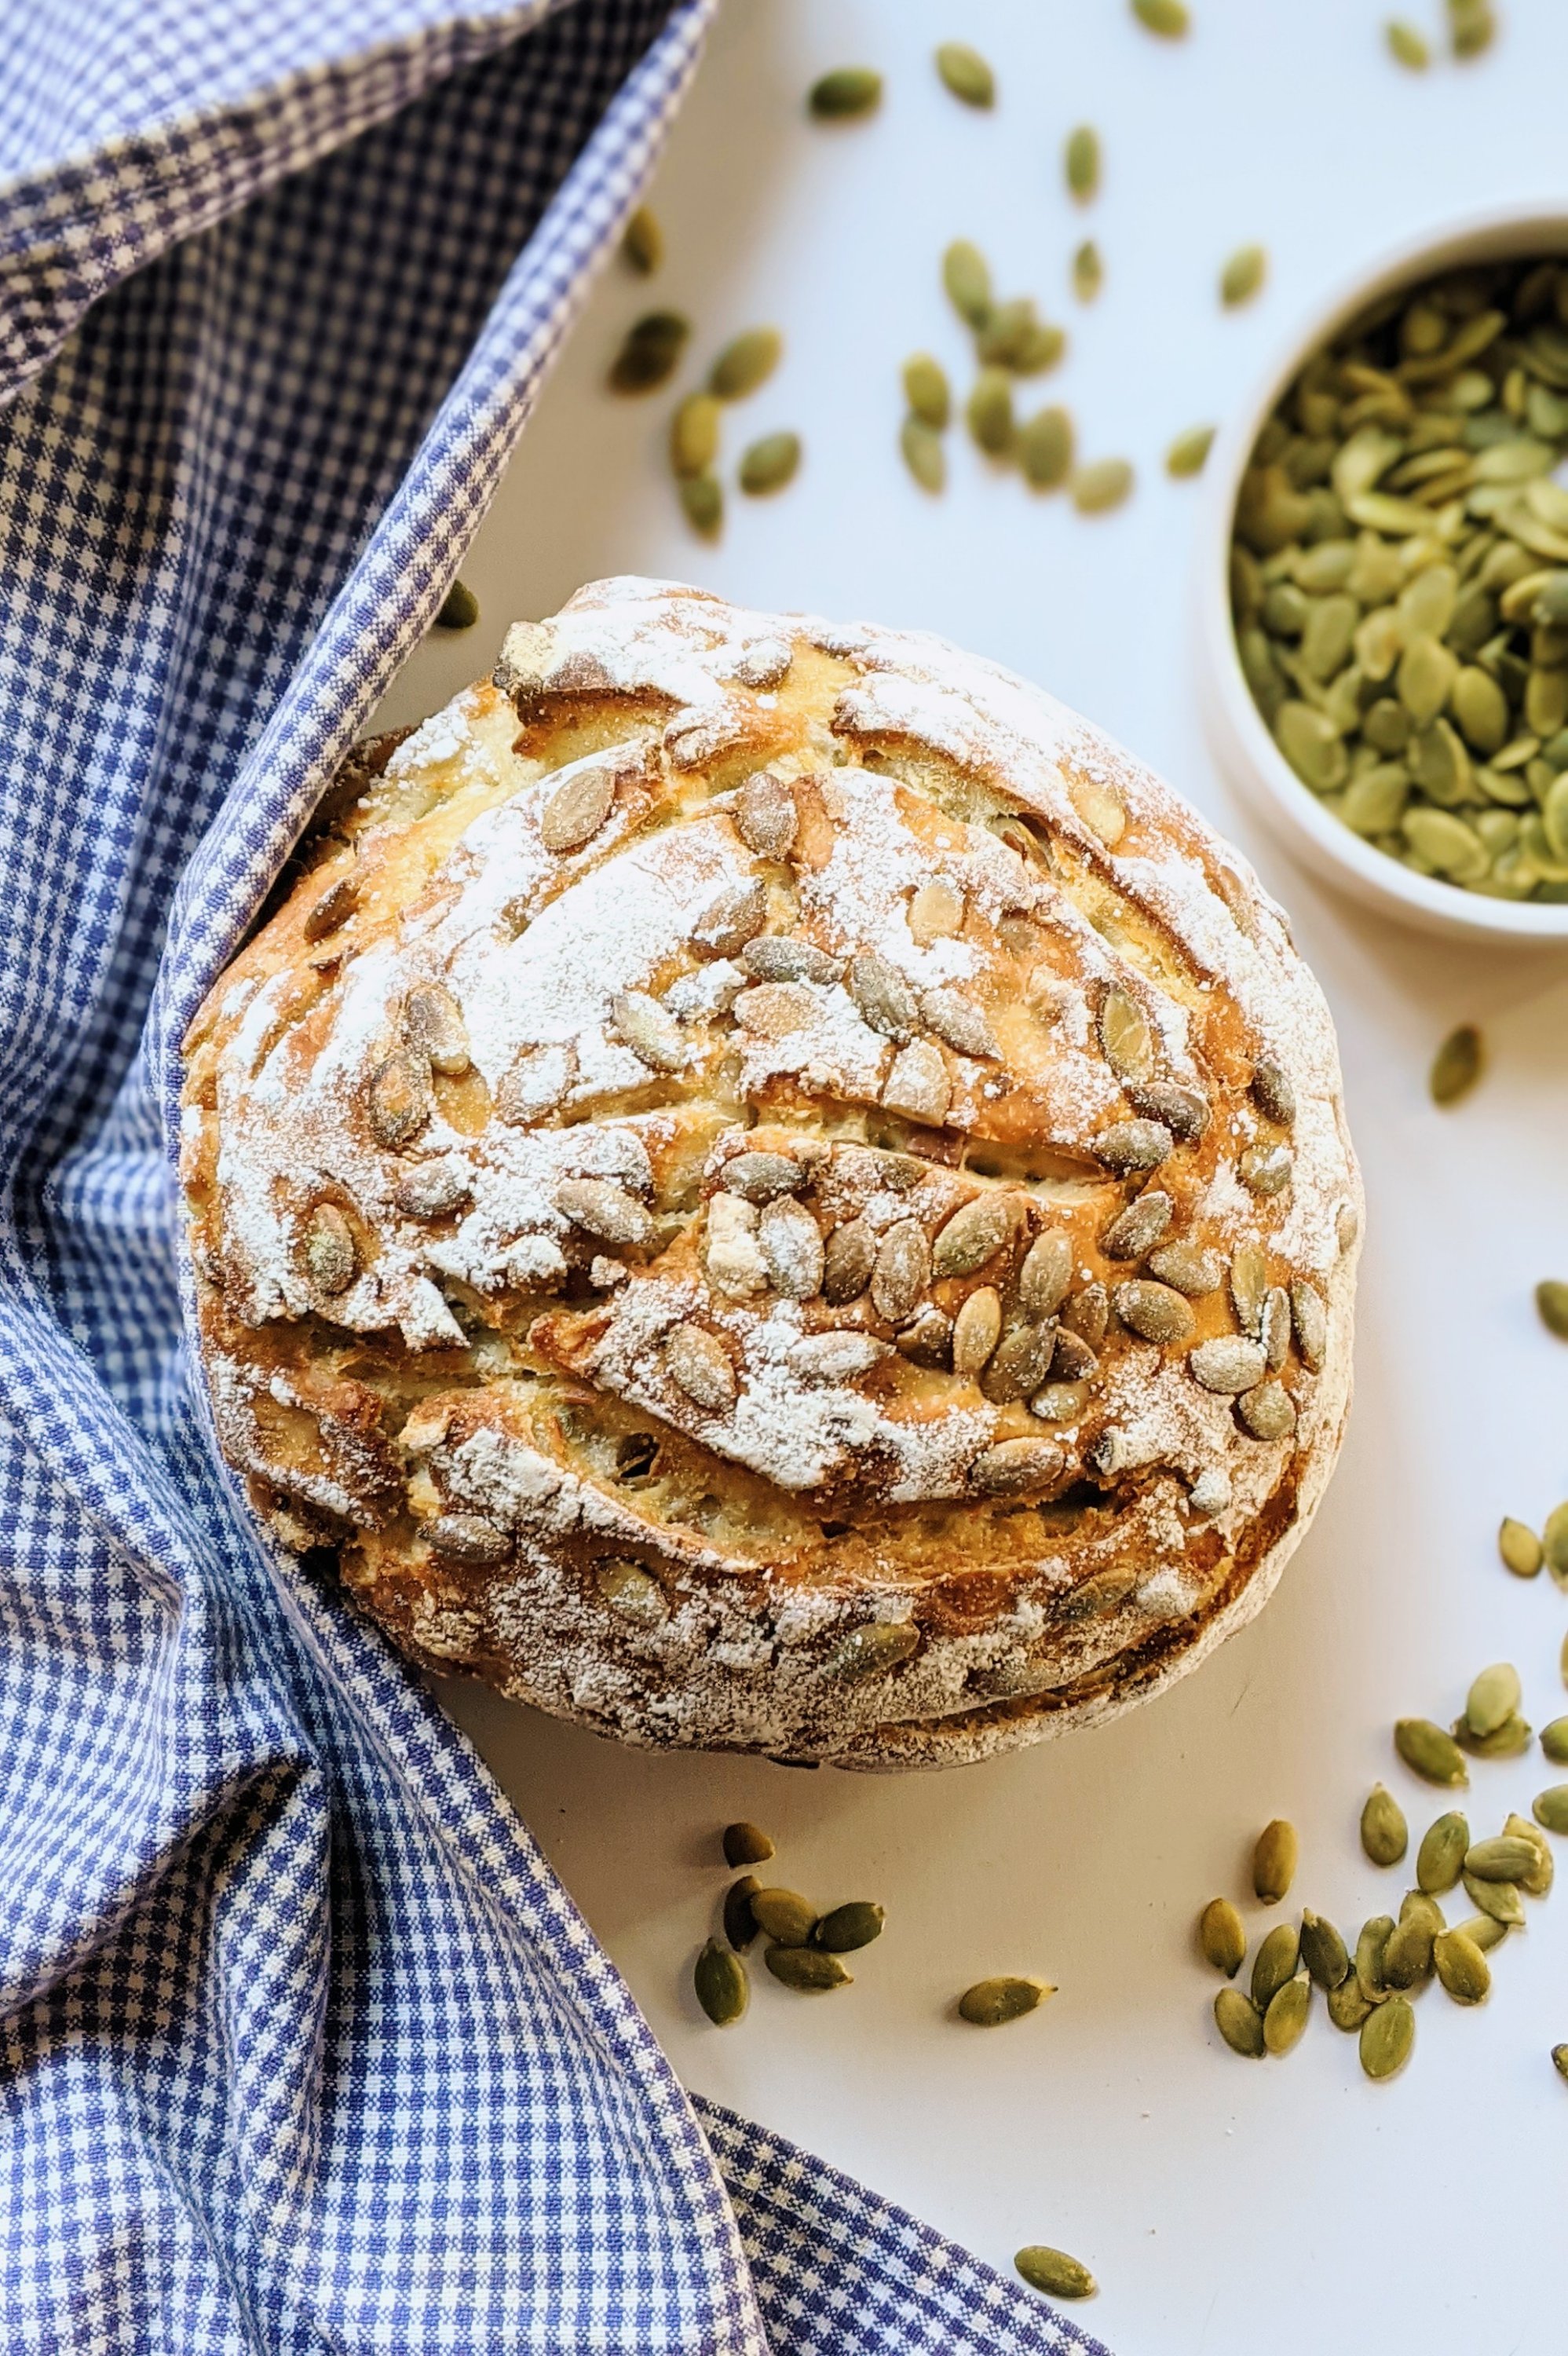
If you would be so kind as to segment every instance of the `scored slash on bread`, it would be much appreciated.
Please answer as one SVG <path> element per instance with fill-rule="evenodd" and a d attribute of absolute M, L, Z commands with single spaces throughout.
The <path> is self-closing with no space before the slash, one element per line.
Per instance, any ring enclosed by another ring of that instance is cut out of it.
<path fill-rule="evenodd" d="M 624 1738 L 885 1767 L 968 1759 L 1122 1708 L 1186 1667 L 1262 1603 L 1327 1483 L 1346 1413 L 1360 1197 L 1328 1015 L 1279 915 L 1242 863 L 1152 775 L 1036 689 L 927 637 L 752 615 L 671 584 L 613 580 L 509 634 L 497 671 L 403 740 L 359 754 L 285 897 L 215 987 L 187 1037 L 184 1165 L 203 1348 L 221 1444 L 283 1544 L 333 1550 L 348 1588 L 412 1654 Z"/>

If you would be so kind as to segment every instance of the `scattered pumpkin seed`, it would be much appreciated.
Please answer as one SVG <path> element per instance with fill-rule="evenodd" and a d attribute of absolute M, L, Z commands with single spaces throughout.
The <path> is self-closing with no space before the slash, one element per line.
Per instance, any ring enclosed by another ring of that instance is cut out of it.
<path fill-rule="evenodd" d="M 765 1832 L 749 1821 L 740 1820 L 726 1826 L 722 1836 L 722 1847 L 726 1863 L 732 1868 L 762 1862 L 771 1858 L 775 1853 L 774 1843 Z"/>
<path fill-rule="evenodd" d="M 649 275 L 656 271 L 663 260 L 664 243 L 662 230 L 656 216 L 647 206 L 640 206 L 631 214 L 623 235 L 622 253 L 629 267 L 639 274 Z"/>
<path fill-rule="evenodd" d="M 1262 289 L 1267 271 L 1267 255 L 1264 248 L 1257 243 L 1239 248 L 1224 263 L 1220 279 L 1221 300 L 1226 307 L 1237 307 L 1252 300 Z"/>
<path fill-rule="evenodd" d="M 1507 1927 L 1521 1927 L 1525 1920 L 1523 1902 L 1519 1888 L 1510 1882 L 1483 1880 L 1467 1873 L 1463 1877 L 1463 1886 L 1473 1906 L 1481 1913 L 1490 1917 Z"/>
<path fill-rule="evenodd" d="M 836 1954 L 818 1948 L 792 1944 L 773 1944 L 764 1950 L 763 1961 L 770 1974 L 784 1985 L 798 1992 L 824 1992 L 852 1984 L 852 1976 Z"/>
<path fill-rule="evenodd" d="M 1533 1729 L 1519 1713 L 1513 1713 L 1494 1731 L 1483 1737 L 1475 1735 L 1464 1717 L 1455 1722 L 1453 1729 L 1456 1740 L 1469 1755 L 1486 1759 L 1507 1758 L 1521 1755 L 1530 1746 Z"/>
<path fill-rule="evenodd" d="M 1266 2052 L 1277 2058 L 1290 2051 L 1299 2041 L 1307 2028 L 1311 2008 L 1311 1980 L 1304 1971 L 1293 1976 L 1274 1995 L 1264 2019 L 1264 2035 Z"/>
<path fill-rule="evenodd" d="M 1228 1987 L 1220 1989 L 1214 1999 L 1213 2015 L 1221 2038 L 1232 2051 L 1246 2058 L 1263 2058 L 1265 2052 L 1264 2019 L 1255 2003 L 1235 1987 Z"/>
<path fill-rule="evenodd" d="M 1296 1974 L 1299 1965 L 1299 1934 L 1296 1926 L 1286 1922 L 1275 1925 L 1261 1942 L 1254 1956 L 1251 1983 L 1252 2001 L 1261 2016 L 1265 2013 L 1275 1993 Z"/>
<path fill-rule="evenodd" d="M 1414 2040 L 1414 2015 L 1407 1997 L 1396 1993 L 1370 2015 L 1360 2031 L 1360 2059 L 1364 2073 L 1371 2079 L 1381 2082 L 1394 2075 L 1408 2060 Z"/>
<path fill-rule="evenodd" d="M 1562 1717 L 1552 1721 L 1542 1729 L 1540 1739 L 1542 1751 L 1548 1759 L 1557 1764 L 1568 1765 L 1568 1717 Z"/>
<path fill-rule="evenodd" d="M 1265 1905 L 1279 1903 L 1287 1894 L 1296 1875 L 1299 1845 L 1295 1826 L 1286 1820 L 1275 1819 L 1266 1826 L 1255 1843 L 1253 1862 L 1253 1879 L 1255 1895 Z"/>
<path fill-rule="evenodd" d="M 1544 1558 L 1541 1541 L 1528 1526 L 1513 1517 L 1504 1517 L 1499 1531 L 1499 1550 L 1505 1566 L 1515 1575 L 1522 1579 L 1539 1575 Z"/>
<path fill-rule="evenodd" d="M 1354 1971 L 1364 1996 L 1372 2003 L 1381 2002 L 1387 1994 L 1383 1965 L 1387 1946 L 1396 1926 L 1392 1917 L 1385 1914 L 1367 1919 L 1359 1933 L 1354 1956 Z"/>
<path fill-rule="evenodd" d="M 1402 1918 L 1397 1922 L 1382 1952 L 1381 1969 L 1384 1984 L 1392 1988 L 1408 1989 L 1424 1982 L 1431 1975 L 1435 1928 L 1431 1919 L 1419 1913 L 1404 1914 L 1402 1910 Z"/>
<path fill-rule="evenodd" d="M 944 84 L 951 93 L 965 104 L 977 108 L 990 108 L 997 93 L 992 68 L 977 51 L 964 43 L 950 42 L 940 45 L 935 52 L 935 67 Z"/>
<path fill-rule="evenodd" d="M 763 436 L 750 445 L 741 456 L 738 478 L 741 490 L 749 496 L 763 496 L 776 492 L 790 483 L 799 467 L 802 451 L 800 437 L 791 431 L 779 431 Z"/>
<path fill-rule="evenodd" d="M 686 397 L 676 409 L 670 427 L 670 461 L 673 471 L 679 479 L 708 474 L 719 452 L 721 406 L 711 392 L 696 392 Z"/>
<path fill-rule="evenodd" d="M 1066 2253 L 1047 2245 L 1029 2245 L 1017 2252 L 1014 2262 L 1017 2271 L 1033 2287 L 1051 2297 L 1074 2299 L 1094 2297 L 1098 2287 L 1094 2276 L 1083 2263 Z"/>
<path fill-rule="evenodd" d="M 1568 2081 L 1568 2042 L 1558 2044 L 1552 2049 L 1552 2058 L 1554 2067 L 1564 2081 Z"/>
<path fill-rule="evenodd" d="M 882 76 L 869 68 L 847 67 L 830 70 L 813 84 L 808 94 L 808 110 L 817 120 L 831 121 L 856 119 L 869 113 L 878 106 L 882 93 Z"/>
<path fill-rule="evenodd" d="M 745 2013 L 749 1997 L 749 1979 L 741 1956 L 710 1938 L 700 1950 L 693 1972 L 694 1988 L 702 2010 L 715 2026 L 731 2025 Z"/>
<path fill-rule="evenodd" d="M 701 538 L 715 538 L 721 529 L 723 513 L 722 487 L 711 474 L 680 479 L 679 495 L 687 520 Z"/>
<path fill-rule="evenodd" d="M 1034 1978 L 1019 1976 L 1000 1976 L 978 1981 L 965 1991 L 958 2000 L 958 2012 L 965 2021 L 977 2026 L 1001 2025 L 1029 2014 L 1056 1991 L 1052 1986 Z"/>
<path fill-rule="evenodd" d="M 782 1888 L 763 1888 L 752 1893 L 752 1913 L 756 1924 L 770 1939 L 784 1946 L 803 1946 L 810 1941 L 818 1918 L 816 1910 L 799 1893 Z"/>
<path fill-rule="evenodd" d="M 1434 1821 L 1424 1837 L 1417 1853 L 1416 1879 L 1421 1890 L 1438 1896 L 1458 1884 L 1470 1839 L 1467 1819 L 1459 1812 L 1449 1812 Z"/>
<path fill-rule="evenodd" d="M 1483 1953 L 1488 1953 L 1506 1938 L 1509 1926 L 1487 1914 L 1475 1914 L 1455 1927 L 1473 1942 Z"/>
<path fill-rule="evenodd" d="M 1497 21 L 1488 0 L 1447 0 L 1450 44 L 1456 60 L 1464 61 L 1480 55 L 1490 47 L 1496 36 Z"/>
<path fill-rule="evenodd" d="M 629 327 L 609 372 L 609 388 L 624 394 L 638 394 L 654 390 L 673 373 L 690 331 L 689 323 L 682 315 L 670 311 L 657 311 L 640 317 Z"/>
<path fill-rule="evenodd" d="M 915 353 L 904 364 L 901 381 L 911 415 L 927 427 L 940 431 L 950 423 L 951 398 L 947 376 L 937 360 L 927 353 Z"/>
<path fill-rule="evenodd" d="M 1010 453 L 1014 436 L 1012 380 L 1006 369 L 990 365 L 981 369 L 966 402 L 965 418 L 972 439 L 986 455 L 999 458 Z"/>
<path fill-rule="evenodd" d="M 980 329 L 989 316 L 992 300 L 991 273 L 983 254 L 969 240 L 956 240 L 946 248 L 943 260 L 943 284 L 954 306 L 971 327 Z"/>
<path fill-rule="evenodd" d="M 1131 0 L 1133 13 L 1144 28 L 1161 37 L 1177 38 L 1184 37 L 1189 29 L 1190 16 L 1184 0 Z"/>
<path fill-rule="evenodd" d="M 1352 1968 L 1345 1941 L 1336 1926 L 1309 1909 L 1304 1909 L 1299 1943 L 1300 1959 L 1313 1980 L 1329 1994 L 1342 1984 Z"/>
<path fill-rule="evenodd" d="M 1047 406 L 1019 428 L 1017 442 L 1019 462 L 1026 481 L 1035 489 L 1055 489 L 1066 481 L 1071 469 L 1073 447 L 1073 428 L 1068 411 L 1059 406 Z"/>
<path fill-rule="evenodd" d="M 1204 1908 L 1199 1921 L 1199 1941 L 1205 1960 L 1232 1980 L 1245 1957 L 1246 1937 L 1241 1916 L 1232 1903 L 1224 1898 L 1215 1898 Z"/>
<path fill-rule="evenodd" d="M 1134 487 L 1135 475 L 1130 462 L 1114 457 L 1097 460 L 1074 469 L 1070 479 L 1070 492 L 1075 509 L 1083 515 L 1107 513 L 1124 504 Z"/>
<path fill-rule="evenodd" d="M 1483 2001 L 1490 1990 L 1491 1972 L 1482 1950 L 1463 1930 L 1456 1929 L 1441 1932 L 1433 1943 L 1433 1957 L 1436 1976 L 1447 1994 L 1456 2002 L 1469 2006 Z"/>
<path fill-rule="evenodd" d="M 1544 1558 L 1549 1571 L 1558 1584 L 1568 1586 L 1568 1502 L 1553 1508 L 1543 1526 L 1541 1536 Z"/>
<path fill-rule="evenodd" d="M 1385 42 L 1394 59 L 1408 70 L 1418 71 L 1426 70 L 1430 63 L 1430 49 L 1423 36 L 1413 27 L 1402 20 L 1390 20 L 1385 27 Z"/>
<path fill-rule="evenodd" d="M 1332 2024 L 1342 2032 L 1357 2031 L 1374 2008 L 1372 2001 L 1366 1996 L 1353 1969 L 1327 1994 L 1327 2009 Z"/>
<path fill-rule="evenodd" d="M 744 330 L 724 347 L 710 368 L 708 391 L 721 402 L 743 398 L 760 388 L 773 374 L 783 350 L 783 337 L 773 327 L 764 327 Z"/>
<path fill-rule="evenodd" d="M 1165 463 L 1168 474 L 1177 479 L 1189 478 L 1201 473 L 1214 439 L 1215 428 L 1210 425 L 1200 425 L 1187 429 L 1174 439 L 1168 447 Z"/>
<path fill-rule="evenodd" d="M 1568 1282 L 1546 1279 L 1538 1284 L 1535 1290 L 1535 1300 L 1541 1321 L 1557 1338 L 1568 1341 Z"/>
<path fill-rule="evenodd" d="M 1363 1807 L 1360 1819 L 1360 1840 L 1364 1851 L 1372 1863 L 1388 1868 L 1403 1859 L 1408 1848 L 1408 1827 L 1404 1814 L 1391 1794 L 1381 1783 L 1375 1784 Z"/>
<path fill-rule="evenodd" d="M 452 584 L 435 617 L 435 626 L 451 631 L 462 631 L 473 626 L 479 618 L 479 605 L 474 592 L 460 579 Z"/>
<path fill-rule="evenodd" d="M 1070 133 L 1064 147 L 1064 174 L 1069 191 L 1080 203 L 1091 199 L 1098 191 L 1101 173 L 1101 154 L 1098 134 L 1091 125 L 1080 124 Z"/>
<path fill-rule="evenodd" d="M 758 1926 L 752 1911 L 751 1901 L 762 1886 L 754 1875 L 745 1875 L 731 1885 L 724 1899 L 722 1918 L 725 1935 L 732 1948 L 741 1951 L 749 1947 L 757 1933 Z"/>
<path fill-rule="evenodd" d="M 1072 282 L 1075 295 L 1082 302 L 1093 302 L 1102 290 L 1104 275 L 1103 260 L 1097 243 L 1093 240 L 1084 240 L 1075 249 L 1072 263 Z"/>
<path fill-rule="evenodd" d="M 1454 1786 L 1467 1784 L 1468 1777 L 1463 1754 L 1453 1738 L 1428 1719 L 1403 1719 L 1395 1722 L 1392 1738 L 1399 1755 L 1411 1771 L 1431 1783 Z"/>
<path fill-rule="evenodd" d="M 1548 1788 L 1538 1794 L 1532 1803 L 1532 1813 L 1537 1823 L 1546 1831 L 1558 1835 L 1568 1834 L 1568 1783 L 1561 1783 Z"/>
<path fill-rule="evenodd" d="M 1480 1032 L 1472 1024 L 1461 1024 L 1449 1033 L 1438 1049 L 1432 1065 L 1429 1078 L 1429 1087 L 1433 1101 L 1443 1108 L 1457 1102 L 1471 1091 L 1480 1076 L 1482 1066 L 1482 1043 Z"/>
<path fill-rule="evenodd" d="M 1511 1811 L 1504 1821 L 1504 1837 L 1523 1838 L 1535 1851 L 1535 1863 L 1530 1870 L 1520 1877 L 1520 1887 L 1528 1896 L 1543 1897 L 1549 1893 L 1554 1879 L 1555 1867 L 1551 1846 L 1543 1837 L 1543 1826 Z"/>
<path fill-rule="evenodd" d="M 880 1935 L 885 1921 L 884 1908 L 873 1901 L 847 1901 L 833 1909 L 817 1922 L 813 1935 L 816 1945 L 836 1954 L 855 1951 L 869 1944 Z"/>
<path fill-rule="evenodd" d="M 1519 1837 L 1499 1836 L 1475 1842 L 1466 1855 L 1463 1869 L 1467 1886 L 1471 1881 L 1519 1883 L 1531 1870 L 1536 1859 L 1532 1843 Z"/>

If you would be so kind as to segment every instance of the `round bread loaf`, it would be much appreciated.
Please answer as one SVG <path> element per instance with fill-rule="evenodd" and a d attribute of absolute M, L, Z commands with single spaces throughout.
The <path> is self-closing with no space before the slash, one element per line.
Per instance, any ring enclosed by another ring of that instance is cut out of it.
<path fill-rule="evenodd" d="M 275 1536 L 294 1550 L 331 1549 L 350 1590 L 411 1655 L 622 1739 L 880 1768 L 958 1762 L 1110 1714 L 1157 1690 L 1259 1609 L 1329 1476 L 1348 1407 L 1360 1194 L 1327 1007 L 1252 871 L 1152 774 L 1034 687 L 929 637 L 743 612 L 698 590 L 625 578 L 591 585 L 552 620 L 513 628 L 494 678 L 350 764 L 284 897 L 213 991 L 188 1037 L 184 1165 L 203 1348 L 220 1442 Z"/>

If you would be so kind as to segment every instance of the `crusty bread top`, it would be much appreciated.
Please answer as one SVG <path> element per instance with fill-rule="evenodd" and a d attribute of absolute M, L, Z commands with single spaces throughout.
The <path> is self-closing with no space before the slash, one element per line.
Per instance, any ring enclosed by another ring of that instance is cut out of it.
<path fill-rule="evenodd" d="M 943 1721 L 943 1756 L 967 1755 L 1070 1706 L 1146 1687 L 1262 1598 L 1328 1473 L 1346 1405 L 1358 1194 L 1328 1012 L 1277 912 L 1243 864 L 1157 779 L 1040 691 L 928 637 L 752 615 L 676 585 L 612 580 L 508 636 L 498 669 L 395 747 L 192 1025 L 186 1159 L 208 1359 L 223 1443 L 287 1536 L 339 1541 L 347 1575 L 411 1646 L 641 1740 L 738 1741 L 800 1755 L 908 1752 L 885 1723 Z"/>

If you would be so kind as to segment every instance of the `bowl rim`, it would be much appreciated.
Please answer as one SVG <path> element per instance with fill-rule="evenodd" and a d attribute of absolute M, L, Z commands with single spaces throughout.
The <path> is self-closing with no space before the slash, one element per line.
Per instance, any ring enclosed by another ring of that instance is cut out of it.
<path fill-rule="evenodd" d="M 1315 870 L 1360 899 L 1372 901 L 1428 929 L 1522 943 L 1568 942 L 1568 904 L 1497 900 L 1412 871 L 1360 837 L 1320 804 L 1280 753 L 1242 672 L 1230 603 L 1229 563 L 1232 523 L 1241 478 L 1262 425 L 1306 360 L 1362 310 L 1396 287 L 1468 261 L 1561 251 L 1568 260 L 1568 205 L 1540 199 L 1476 209 L 1398 241 L 1338 280 L 1296 321 L 1217 436 L 1207 468 L 1194 607 L 1210 733 L 1227 774 L 1243 789 L 1252 789 L 1262 813 Z"/>

